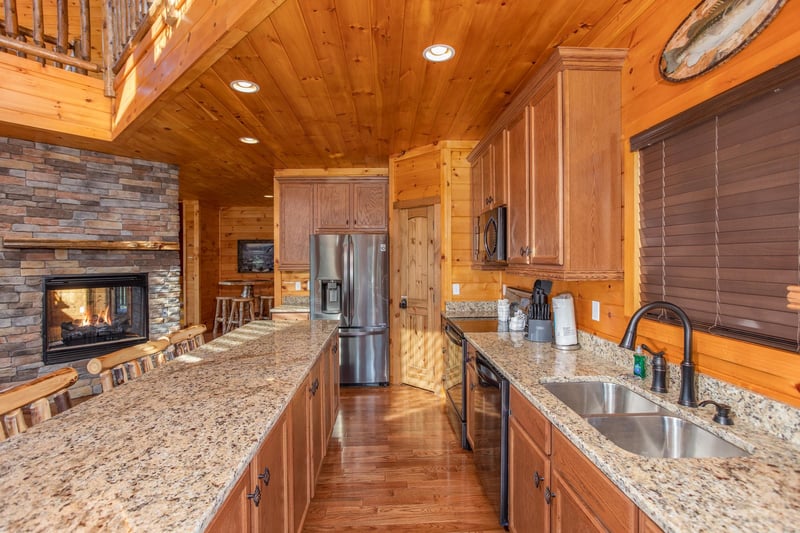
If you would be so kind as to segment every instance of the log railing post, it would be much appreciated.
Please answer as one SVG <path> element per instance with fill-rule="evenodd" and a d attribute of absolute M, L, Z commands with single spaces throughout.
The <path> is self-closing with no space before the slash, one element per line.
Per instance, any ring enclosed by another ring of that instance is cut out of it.
<path fill-rule="evenodd" d="M 68 4 L 67 0 L 57 0 L 57 29 L 56 38 L 57 42 L 55 47 L 55 51 L 61 54 L 68 54 L 69 52 Z M 56 61 L 53 65 L 57 68 L 61 68 L 62 64 Z"/>
<path fill-rule="evenodd" d="M 104 4 L 105 14 L 104 18 L 103 31 L 104 40 L 103 53 L 104 78 L 105 96 L 110 97 L 115 97 L 114 84 L 114 73 L 113 69 L 115 53 L 114 46 L 115 38 L 114 36 L 116 27 L 114 21 L 114 0 L 107 0 Z"/>
<path fill-rule="evenodd" d="M 42 0 L 33 0 L 32 18 L 33 32 L 33 39 L 35 46 L 44 48 L 44 32 Z M 46 60 L 42 57 L 38 57 L 35 59 L 44 65 Z"/>
<path fill-rule="evenodd" d="M 20 40 L 24 40 L 24 37 L 20 35 L 17 12 L 16 0 L 8 0 L 4 2 L 4 15 L 5 35 L 10 38 Z M 17 55 L 20 57 L 26 57 L 24 53 L 25 52 L 17 51 Z"/>

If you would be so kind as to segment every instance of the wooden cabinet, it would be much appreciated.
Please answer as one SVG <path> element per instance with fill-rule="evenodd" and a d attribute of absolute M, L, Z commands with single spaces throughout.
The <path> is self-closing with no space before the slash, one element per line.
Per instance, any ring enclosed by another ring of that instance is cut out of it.
<path fill-rule="evenodd" d="M 312 469 L 310 475 L 311 498 L 314 494 L 314 486 L 322 464 L 325 452 L 325 444 L 327 440 L 327 435 L 324 428 L 324 411 L 325 383 L 321 374 L 322 359 L 311 369 L 309 387 L 307 391 L 309 396 L 309 409 L 308 413 L 310 449 L 310 462 Z"/>
<path fill-rule="evenodd" d="M 530 211 L 528 203 L 530 196 L 530 148 L 529 108 L 525 107 L 510 123 L 507 130 L 508 172 L 509 193 L 507 204 L 507 233 L 508 237 L 507 260 L 509 264 L 528 264 L 531 256 L 531 247 L 529 235 L 530 227 Z"/>
<path fill-rule="evenodd" d="M 558 430 L 552 432 L 552 473 L 551 500 L 554 504 L 551 517 L 555 531 L 611 531 L 628 532 L 636 530 L 638 522 L 638 510 L 634 503 L 629 499 Z"/>
<path fill-rule="evenodd" d="M 482 152 L 475 157 L 472 167 L 475 183 L 481 185 L 475 187 L 475 192 L 480 194 L 477 200 L 473 199 L 473 216 L 478 216 L 485 211 L 501 205 L 505 205 L 507 200 L 507 167 L 506 132 L 501 130 L 490 139 Z"/>
<path fill-rule="evenodd" d="M 326 350 L 326 355 L 323 361 L 323 380 L 325 383 L 324 395 L 325 394 L 325 414 L 324 432 L 326 436 L 326 440 L 330 438 L 338 412 L 339 403 L 340 373 L 339 351 L 338 336 L 335 336 L 330 342 Z"/>
<path fill-rule="evenodd" d="M 270 316 L 271 314 L 271 319 L 277 321 L 281 320 L 286 321 L 298 321 L 309 320 L 309 312 L 291 311 L 276 311 L 272 310 Z"/>
<path fill-rule="evenodd" d="M 602 531 L 621 532 L 640 531 L 659 531 L 658 527 L 645 515 L 585 456 L 532 405 L 522 395 L 514 386 L 510 388 L 509 442 L 509 531 L 516 532 L 539 531 L 543 532 Z M 656 529 L 642 529 L 643 525 Z"/>
<path fill-rule="evenodd" d="M 505 145 L 501 145 L 497 133 L 481 141 L 470 156 L 475 168 L 480 168 L 482 194 L 499 184 L 496 173 L 507 172 L 508 189 L 494 196 L 504 199 L 508 206 L 508 273 L 562 280 L 622 279 L 623 255 L 622 239 L 621 100 L 620 72 L 626 51 L 617 49 L 558 48 L 489 130 L 506 133 Z M 498 163 L 489 166 L 484 160 L 492 155 L 505 154 L 505 167 Z"/>
<path fill-rule="evenodd" d="M 312 381 L 307 377 L 303 382 L 292 400 L 290 407 L 290 427 L 291 485 L 292 507 L 291 505 L 292 531 L 297 532 L 301 531 L 305 516 L 311 497 L 310 475 L 311 475 L 309 427 L 308 421 L 309 399 L 308 390 Z"/>
<path fill-rule="evenodd" d="M 513 532 L 537 531 L 545 532 L 550 530 L 550 512 L 545 495 L 551 483 L 550 458 L 550 445 L 551 425 L 519 392 L 515 387 L 511 387 L 509 394 L 510 407 L 509 426 L 509 530 Z"/>
<path fill-rule="evenodd" d="M 290 531 L 287 454 L 287 425 L 283 416 L 274 427 L 214 518 L 207 531 L 224 533 L 241 532 L 269 533 Z"/>
<path fill-rule="evenodd" d="M 279 238 L 275 260 L 276 268 L 282 270 L 307 270 L 309 266 L 309 236 L 312 231 L 312 200 L 313 188 L 310 183 L 303 183 L 281 182 L 279 190 Z"/>
<path fill-rule="evenodd" d="M 314 233 L 360 232 L 379 231 L 386 231 L 388 207 L 387 201 L 387 184 L 385 180 L 362 180 L 357 182 L 330 182 L 314 184 Z"/>

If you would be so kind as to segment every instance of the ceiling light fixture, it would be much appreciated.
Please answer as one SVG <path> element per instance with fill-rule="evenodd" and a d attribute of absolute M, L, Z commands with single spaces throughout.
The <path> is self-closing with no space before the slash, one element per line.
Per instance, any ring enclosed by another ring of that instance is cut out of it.
<path fill-rule="evenodd" d="M 270 199 L 274 198 L 274 195 L 268 194 L 263 196 L 265 197 L 264 198 Z"/>
<path fill-rule="evenodd" d="M 452 46 L 445 44 L 434 44 L 427 47 L 423 52 L 423 57 L 429 61 L 434 62 L 442 62 L 451 59 L 455 54 L 455 50 Z"/>
<path fill-rule="evenodd" d="M 256 138 L 247 136 L 239 137 L 239 141 L 246 144 L 258 144 L 260 141 Z"/>
<path fill-rule="evenodd" d="M 246 93 L 255 93 L 260 90 L 260 86 L 256 83 L 251 81 L 245 80 L 235 80 L 230 83 L 231 88 L 239 92 Z"/>

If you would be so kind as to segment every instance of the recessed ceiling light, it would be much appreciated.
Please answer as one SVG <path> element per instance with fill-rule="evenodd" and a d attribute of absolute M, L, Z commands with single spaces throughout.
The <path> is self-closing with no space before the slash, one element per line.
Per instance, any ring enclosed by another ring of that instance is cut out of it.
<path fill-rule="evenodd" d="M 451 59 L 455 54 L 455 50 L 452 46 L 445 44 L 435 44 L 426 48 L 423 52 L 423 57 L 428 60 L 434 62 L 442 62 Z"/>
<path fill-rule="evenodd" d="M 230 87 L 239 92 L 246 93 L 257 93 L 260 89 L 259 85 L 254 82 L 246 80 L 236 80 L 230 83 Z"/>
<path fill-rule="evenodd" d="M 260 141 L 256 138 L 247 136 L 239 137 L 239 141 L 246 144 L 258 144 Z"/>

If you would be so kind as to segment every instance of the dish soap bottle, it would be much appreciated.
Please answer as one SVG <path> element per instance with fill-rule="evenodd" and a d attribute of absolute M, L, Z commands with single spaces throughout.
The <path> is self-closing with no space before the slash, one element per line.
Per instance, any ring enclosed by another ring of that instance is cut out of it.
<path fill-rule="evenodd" d="M 646 376 L 646 356 L 642 353 L 642 349 L 641 345 L 638 345 L 635 350 L 633 371 L 634 375 L 644 380 Z"/>

